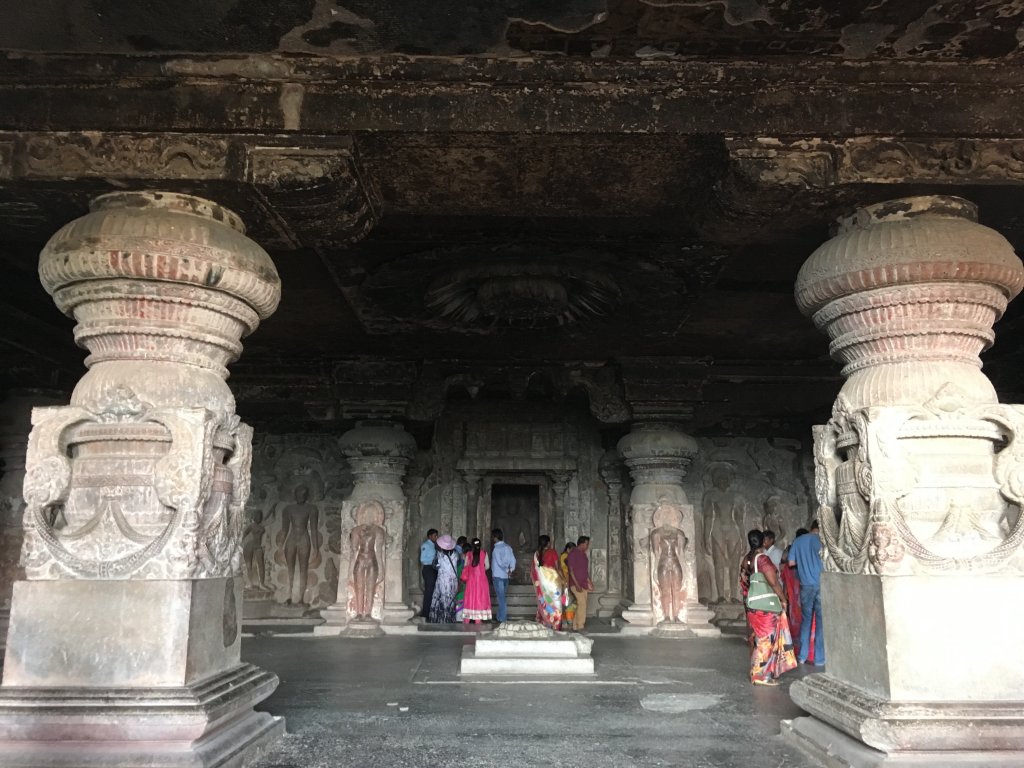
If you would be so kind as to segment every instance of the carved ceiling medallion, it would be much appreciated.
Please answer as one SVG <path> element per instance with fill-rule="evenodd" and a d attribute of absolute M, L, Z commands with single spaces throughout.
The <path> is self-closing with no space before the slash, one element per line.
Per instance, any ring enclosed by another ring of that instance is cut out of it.
<path fill-rule="evenodd" d="M 458 268 L 435 279 L 426 291 L 424 303 L 429 310 L 457 325 L 472 327 L 509 326 L 523 328 L 550 328 L 591 320 L 608 315 L 619 303 L 621 295 L 616 283 L 601 271 L 571 265 L 534 262 L 505 262 Z"/>

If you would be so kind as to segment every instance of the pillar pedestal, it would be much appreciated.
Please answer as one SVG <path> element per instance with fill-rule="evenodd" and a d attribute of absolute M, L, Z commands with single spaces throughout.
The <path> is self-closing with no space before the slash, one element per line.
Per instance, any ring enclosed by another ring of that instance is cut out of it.
<path fill-rule="evenodd" d="M 253 758 L 283 730 L 283 721 L 252 709 L 276 688 L 277 677 L 240 661 L 241 533 L 249 485 L 252 430 L 237 418 L 224 367 L 241 353 L 240 339 L 276 308 L 281 286 L 269 256 L 246 236 L 238 217 L 214 203 L 182 194 L 114 193 L 94 200 L 91 212 L 56 233 L 40 255 L 40 279 L 59 307 L 76 319 L 75 339 L 92 353 L 68 406 L 34 409 L 26 459 L 23 561 L 25 580 L 15 583 L 9 639 L 0 689 L 0 764 L 7 766 L 238 766 Z"/>
<path fill-rule="evenodd" d="M 19 563 L 23 536 L 23 521 L 24 503 L 22 496 L 28 435 L 31 428 L 31 412 L 34 407 L 59 404 L 60 400 L 53 394 L 43 391 L 24 390 L 10 394 L 0 405 L 0 460 L 3 464 L 0 479 L 0 654 L 5 649 L 9 624 L 13 584 L 24 576 Z"/>
<path fill-rule="evenodd" d="M 698 602 L 695 553 L 696 545 L 694 507 L 688 500 L 682 484 L 686 472 L 698 450 L 696 441 L 669 423 L 638 423 L 617 445 L 633 482 L 630 503 L 628 533 L 631 539 L 633 557 L 632 604 L 621 614 L 627 625 L 621 630 L 625 634 L 654 634 L 668 638 L 720 637 L 721 631 L 709 623 L 713 614 Z"/>
<path fill-rule="evenodd" d="M 1024 284 L 1024 269 L 1006 240 L 977 223 L 974 206 L 958 198 L 906 198 L 865 208 L 841 223 L 839 234 L 812 255 L 797 278 L 797 302 L 832 339 L 832 354 L 845 363 L 845 381 L 828 424 L 815 427 L 816 486 L 823 543 L 822 601 L 826 672 L 793 682 L 790 696 L 811 716 L 784 723 L 783 734 L 794 745 L 828 766 L 927 765 L 932 768 L 972 765 L 1017 765 L 1024 762 L 1024 672 L 1016 660 L 1024 619 L 1014 607 L 1024 587 L 1024 486 L 1024 406 L 999 404 L 977 356 L 993 340 L 992 325 Z"/>
<path fill-rule="evenodd" d="M 350 465 L 354 480 L 353 493 L 342 505 L 341 550 L 338 595 L 335 602 L 321 613 L 326 622 L 314 628 L 315 634 L 338 635 L 367 638 L 406 629 L 414 613 L 405 602 L 402 543 L 405 539 L 407 503 L 402 484 L 406 469 L 416 453 L 416 441 L 396 423 L 363 421 L 340 438 L 340 446 Z"/>

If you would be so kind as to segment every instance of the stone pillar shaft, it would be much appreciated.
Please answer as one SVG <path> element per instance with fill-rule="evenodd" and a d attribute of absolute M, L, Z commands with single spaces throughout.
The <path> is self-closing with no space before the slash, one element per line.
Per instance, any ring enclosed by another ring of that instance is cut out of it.
<path fill-rule="evenodd" d="M 816 486 L 826 571 L 821 578 L 827 672 L 795 682 L 790 695 L 813 716 L 786 725 L 786 736 L 811 754 L 890 765 L 908 754 L 933 766 L 987 764 L 1015 752 L 1015 760 L 1024 759 L 1024 673 L 1013 661 L 1024 620 L 1011 606 L 1024 587 L 1023 450 L 1024 406 L 1000 405 L 977 355 L 993 341 L 992 325 L 1024 284 L 1024 269 L 1006 239 L 977 223 L 975 206 L 958 198 L 922 196 L 872 205 L 842 221 L 837 236 L 818 249 L 802 268 L 795 287 L 798 304 L 832 339 L 832 354 L 845 363 L 843 385 L 828 424 L 815 427 Z M 966 609 L 970 614 L 970 641 L 951 625 Z"/>
<path fill-rule="evenodd" d="M 214 203 L 182 194 L 113 193 L 94 200 L 90 213 L 56 232 L 40 255 L 39 276 L 60 309 L 76 318 L 75 341 L 89 350 L 88 367 L 66 407 L 35 408 L 26 459 L 24 564 L 26 579 L 16 584 L 0 701 L 0 763 L 7 765 L 110 765 L 139 750 L 161 765 L 206 765 L 253 751 L 284 729 L 280 721 L 251 708 L 275 689 L 277 677 L 240 662 L 241 533 L 249 483 L 252 430 L 237 418 L 224 367 L 241 353 L 240 339 L 275 310 L 281 287 L 271 258 L 246 236 L 238 216 Z M 163 714 L 155 720 L 148 711 L 158 700 Z"/>
<path fill-rule="evenodd" d="M 629 624 L 628 631 L 646 634 L 653 632 L 671 637 L 719 636 L 721 631 L 707 623 L 712 614 L 697 602 L 694 507 L 688 500 L 682 484 L 687 470 L 698 449 L 695 440 L 668 423 L 640 422 L 619 442 L 618 449 L 633 481 L 630 503 L 630 531 L 633 554 L 633 603 L 622 615 Z M 675 586 L 683 597 L 674 603 L 672 615 L 666 615 L 660 595 L 661 585 L 671 581 L 668 571 L 681 572 L 681 583 Z M 671 540 L 669 549 L 662 549 L 662 542 Z"/>
<path fill-rule="evenodd" d="M 404 600 L 403 554 L 400 547 L 404 541 L 408 503 L 403 490 L 404 475 L 416 452 L 416 441 L 396 423 L 363 421 L 340 438 L 340 446 L 349 463 L 354 479 L 353 493 L 342 505 L 341 544 L 338 596 L 335 604 L 322 611 L 326 622 L 314 630 L 319 634 L 343 634 L 356 637 L 371 637 L 383 634 L 383 627 L 402 625 L 414 615 Z"/>

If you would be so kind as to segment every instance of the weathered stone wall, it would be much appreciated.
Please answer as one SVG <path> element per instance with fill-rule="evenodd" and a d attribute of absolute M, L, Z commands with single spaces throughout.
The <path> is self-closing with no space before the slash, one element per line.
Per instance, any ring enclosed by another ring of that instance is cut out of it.
<path fill-rule="evenodd" d="M 699 438 L 700 449 L 684 482 L 687 495 L 694 503 L 697 541 L 698 590 L 701 600 L 716 602 L 737 598 L 738 562 L 747 551 L 746 532 L 754 528 L 770 528 L 775 532 L 779 546 L 784 547 L 791 542 L 797 528 L 807 526 L 815 514 L 813 499 L 813 461 L 810 450 L 810 441 L 737 437 Z"/>
<path fill-rule="evenodd" d="M 337 592 L 339 567 L 341 507 L 352 491 L 352 480 L 347 464 L 338 449 L 338 439 L 332 436 L 302 434 L 260 435 L 254 443 L 252 493 L 247 511 L 248 525 L 246 537 L 247 552 L 253 553 L 246 563 L 246 595 L 251 614 L 254 601 L 273 603 L 266 612 L 273 615 L 289 615 L 322 608 L 333 603 Z M 290 589 L 286 529 L 292 529 L 292 543 L 299 543 Z M 257 576 L 250 564 L 259 557 L 258 540 L 262 542 L 262 557 L 265 569 L 264 590 L 260 589 Z M 299 580 L 299 562 L 305 550 L 305 540 L 309 543 L 308 573 L 304 585 Z M 296 491 L 304 487 L 308 493 L 307 503 L 316 511 L 297 508 Z M 259 524 L 264 528 L 260 539 Z"/>

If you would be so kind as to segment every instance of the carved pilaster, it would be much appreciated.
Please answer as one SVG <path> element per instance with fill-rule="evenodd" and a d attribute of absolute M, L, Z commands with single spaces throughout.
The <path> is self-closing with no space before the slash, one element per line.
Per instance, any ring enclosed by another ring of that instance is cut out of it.
<path fill-rule="evenodd" d="M 402 547 L 405 540 L 408 503 L 402 486 L 407 467 L 416 454 L 416 441 L 398 425 L 390 422 L 361 422 L 340 438 L 339 445 L 352 471 L 354 483 L 352 494 L 342 507 L 338 597 L 335 604 L 322 611 L 327 624 L 315 628 L 318 633 L 367 637 L 382 633 L 381 625 L 399 624 L 411 618 L 413 613 L 405 604 Z M 374 606 L 372 610 L 365 610 L 364 602 Z M 371 595 L 373 599 L 361 600 L 361 595 Z M 374 585 L 366 584 L 373 573 Z"/>
<path fill-rule="evenodd" d="M 551 479 L 552 509 L 554 521 L 554 530 L 561 530 L 563 534 L 562 539 L 575 541 L 582 532 L 579 528 L 578 521 L 571 519 L 569 512 L 568 495 L 569 487 L 574 473 L 566 471 L 556 471 L 548 473 Z"/>
<path fill-rule="evenodd" d="M 482 476 L 476 472 L 462 471 L 462 477 L 466 491 L 466 525 L 470 527 L 464 529 L 480 531 L 483 536 L 484 522 L 481 517 L 480 506 Z"/>
<path fill-rule="evenodd" d="M 901 753 L 932 754 L 937 765 L 953 747 L 961 758 L 982 765 L 1011 750 L 1024 755 L 1024 719 L 1020 712 L 1024 673 L 996 660 L 1013 656 L 1024 620 L 1000 608 L 1024 588 L 1024 488 L 1019 481 L 1024 471 L 1024 406 L 998 404 L 994 389 L 982 370 L 978 354 L 993 342 L 992 326 L 1024 284 L 1024 269 L 1007 240 L 977 222 L 976 207 L 960 198 L 919 196 L 864 207 L 840 222 L 839 233 L 810 256 L 797 278 L 796 295 L 800 309 L 830 336 L 833 356 L 844 363 L 845 380 L 828 424 L 815 427 L 815 480 L 826 570 L 822 578 L 827 672 L 794 683 L 792 698 L 815 717 L 794 721 L 787 731 L 795 740 L 819 750 L 864 753 L 864 744 L 878 752 L 872 760 L 898 759 Z M 994 661 L 924 680 L 925 667 L 959 652 L 960 642 L 931 623 L 957 605 L 971 605 L 974 657 Z M 964 690 L 971 691 L 971 705 L 961 705 Z M 866 610 L 878 618 L 865 628 Z"/>
<path fill-rule="evenodd" d="M 240 662 L 241 552 L 244 509 L 249 494 L 252 430 L 238 420 L 225 369 L 241 353 L 240 340 L 276 309 L 281 286 L 270 256 L 246 236 L 237 215 L 208 200 L 179 194 L 126 192 L 97 197 L 89 213 L 56 232 L 40 255 L 39 276 L 59 308 L 76 319 L 75 340 L 89 350 L 88 371 L 75 387 L 69 406 L 34 409 L 25 463 L 23 563 L 27 580 L 16 583 L 0 708 L 0 762 L 17 764 L 30 751 L 36 762 L 67 749 L 62 740 L 88 743 L 91 754 L 121 754 L 140 749 L 173 752 L 196 750 L 235 756 L 264 742 L 282 729 L 281 723 L 250 708 L 276 688 L 277 678 Z M 177 692 L 165 725 L 154 724 L 137 706 L 148 698 L 165 700 L 168 688 Z M 215 709 L 202 688 L 214 676 L 224 681 Z M 184 718 L 195 719 L 197 729 L 184 737 L 174 724 Z M 109 698 L 110 689 L 131 690 L 131 706 Z M 64 724 L 56 733 L 49 724 L 56 718 Z"/>
<path fill-rule="evenodd" d="M 696 442 L 673 425 L 665 422 L 643 422 L 634 426 L 632 431 L 619 441 L 618 450 L 631 475 L 633 486 L 630 498 L 629 533 L 633 554 L 632 591 L 633 605 L 623 613 L 623 618 L 630 623 L 629 631 L 647 634 L 657 629 L 671 637 L 718 636 L 721 632 L 707 623 L 711 615 L 697 602 L 694 519 L 694 510 L 683 487 L 683 479 L 698 449 Z M 683 573 L 679 610 L 671 617 L 662 616 L 654 602 L 657 595 L 661 551 L 655 547 L 652 535 L 664 514 L 655 515 L 662 508 L 676 510 L 678 520 L 671 526 L 682 533 L 682 539 L 675 538 L 675 557 Z"/>

